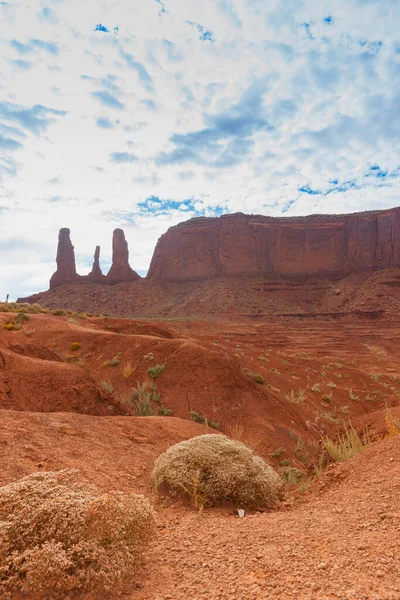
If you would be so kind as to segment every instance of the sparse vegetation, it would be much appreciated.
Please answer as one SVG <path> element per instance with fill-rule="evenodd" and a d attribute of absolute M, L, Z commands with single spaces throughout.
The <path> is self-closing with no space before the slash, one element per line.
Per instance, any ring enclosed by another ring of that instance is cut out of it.
<path fill-rule="evenodd" d="M 360 398 L 351 388 L 349 391 L 349 398 L 354 401 L 356 401 L 360 400 Z"/>
<path fill-rule="evenodd" d="M 172 412 L 171 410 L 163 405 L 161 401 L 161 396 L 157 389 L 155 382 L 144 381 L 143 383 L 137 382 L 136 388 L 133 388 L 131 395 L 127 399 L 127 403 L 133 406 L 136 416 L 152 416 L 157 415 L 166 416 L 170 416 Z"/>
<path fill-rule="evenodd" d="M 17 328 L 16 327 L 14 322 L 8 322 L 4 324 L 3 323 L 2 328 L 8 331 L 13 331 Z"/>
<path fill-rule="evenodd" d="M 320 385 L 317 383 L 312 386 L 311 390 L 316 393 L 320 393 L 321 391 Z"/>
<path fill-rule="evenodd" d="M 330 403 L 331 403 L 333 397 L 332 393 L 328 395 L 326 394 L 323 395 L 322 398 L 323 401 L 329 404 Z"/>
<path fill-rule="evenodd" d="M 282 473 L 284 478 L 289 485 L 297 485 L 301 482 L 304 477 L 304 473 L 294 467 L 286 467 L 282 469 Z"/>
<path fill-rule="evenodd" d="M 247 371 L 248 376 L 252 379 L 253 379 L 254 382 L 262 385 L 265 384 L 266 380 L 265 379 L 262 375 L 253 373 L 251 371 Z"/>
<path fill-rule="evenodd" d="M 147 372 L 152 379 L 155 379 L 159 377 L 164 371 L 167 365 L 163 364 L 156 364 L 156 365 L 147 369 Z"/>
<path fill-rule="evenodd" d="M 378 380 L 383 378 L 383 374 L 381 373 L 370 373 L 370 376 L 373 381 L 378 381 Z"/>
<path fill-rule="evenodd" d="M 265 362 L 270 362 L 270 358 L 267 357 L 263 355 L 260 355 L 259 358 L 260 361 Z"/>
<path fill-rule="evenodd" d="M 233 502 L 238 506 L 269 506 L 279 499 L 282 486 L 281 478 L 263 459 L 255 455 L 252 450 L 240 442 L 231 440 L 224 435 L 210 434 L 195 437 L 172 446 L 157 459 L 151 478 L 156 492 L 166 491 L 172 495 L 188 497 L 195 507 Z"/>
<path fill-rule="evenodd" d="M 305 392 L 303 389 L 299 389 L 296 393 L 293 389 L 290 393 L 286 394 L 285 398 L 290 402 L 294 403 L 295 404 L 300 404 L 304 402 L 306 398 Z"/>
<path fill-rule="evenodd" d="M 75 351 L 80 349 L 81 348 L 81 344 L 78 342 L 73 342 L 70 347 L 71 351 Z"/>
<path fill-rule="evenodd" d="M 137 573 L 140 556 L 155 533 L 155 517 L 149 501 L 142 496 L 127 492 L 113 492 L 101 495 L 95 487 L 77 480 L 77 471 L 66 470 L 57 472 L 43 472 L 34 474 L 0 488 L 0 526 L 2 534 L 0 548 L 0 597 L 21 593 L 26 598 L 35 597 L 61 599 L 77 594 L 91 593 L 98 597 L 111 597 L 120 592 L 123 588 Z"/>
<path fill-rule="evenodd" d="M 234 423 L 229 425 L 225 428 L 224 433 L 230 438 L 241 442 L 255 451 L 257 450 L 264 440 L 262 434 L 255 435 L 253 430 L 251 430 L 241 422 L 237 421 Z"/>
<path fill-rule="evenodd" d="M 216 429 L 220 429 L 220 424 L 204 416 L 200 413 L 195 410 L 191 410 L 189 414 L 191 420 L 202 424 L 209 427 Z"/>
<path fill-rule="evenodd" d="M 337 387 L 336 383 L 332 382 L 334 381 L 330 381 L 326 384 L 329 388 L 334 389 Z"/>
<path fill-rule="evenodd" d="M 386 410 L 385 419 L 387 431 L 387 438 L 392 438 L 397 436 L 400 435 L 400 419 L 396 418 L 389 409 Z"/>
<path fill-rule="evenodd" d="M 345 429 L 344 433 L 338 436 L 337 440 L 333 440 L 326 436 L 323 441 L 323 446 L 333 460 L 337 462 L 344 462 L 363 451 L 367 447 L 370 442 L 370 436 L 369 432 L 366 428 L 361 437 L 355 428 L 351 426 Z"/>
<path fill-rule="evenodd" d="M 324 411 L 319 414 L 319 418 L 328 421 L 332 423 L 339 423 L 339 419 L 337 417 L 333 412 L 329 411 Z"/>
<path fill-rule="evenodd" d="M 279 447 L 273 451 L 271 455 L 271 458 L 275 458 L 280 456 L 281 453 L 285 451 L 282 447 Z"/>
<path fill-rule="evenodd" d="M 130 361 L 129 360 L 123 368 L 123 375 L 125 379 L 126 379 L 130 378 L 134 371 L 134 369 Z"/>
<path fill-rule="evenodd" d="M 34 326 L 33 328 L 25 330 L 24 332 L 25 336 L 29 336 L 27 337 L 34 335 L 35 331 L 36 333 L 36 329 Z"/>
<path fill-rule="evenodd" d="M 103 381 L 101 382 L 101 386 L 107 393 L 112 394 L 114 393 L 114 388 L 110 380 L 106 380 L 108 381 Z"/>
<path fill-rule="evenodd" d="M 123 353 L 119 352 L 113 358 L 109 360 L 104 362 L 104 366 L 115 367 L 119 365 L 122 354 Z"/>

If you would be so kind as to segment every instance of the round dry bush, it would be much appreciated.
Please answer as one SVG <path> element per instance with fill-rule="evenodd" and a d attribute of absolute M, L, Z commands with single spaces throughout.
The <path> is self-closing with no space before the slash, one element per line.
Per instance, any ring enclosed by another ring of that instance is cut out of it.
<path fill-rule="evenodd" d="M 252 450 L 240 442 L 232 440 L 222 435 L 210 434 L 195 437 L 172 446 L 157 459 L 151 477 L 156 492 L 164 490 L 173 495 L 187 495 L 195 506 L 221 504 L 225 502 L 232 502 L 239 506 L 268 506 L 279 500 L 282 487 L 282 480 L 274 470 L 261 458 L 255 455 Z"/>
<path fill-rule="evenodd" d="M 77 481 L 77 470 L 64 470 L 57 472 L 43 472 L 34 474 L 0 488 L 0 598 L 5 597 L 5 593 L 19 591 L 31 598 L 36 596 L 43 597 L 50 593 L 52 598 L 65 598 L 68 593 L 93 593 L 96 598 L 111 591 L 115 594 L 122 590 L 137 572 L 142 552 L 154 534 L 155 528 L 155 515 L 148 500 L 142 496 L 131 493 L 113 492 L 101 495 L 94 486 Z"/>

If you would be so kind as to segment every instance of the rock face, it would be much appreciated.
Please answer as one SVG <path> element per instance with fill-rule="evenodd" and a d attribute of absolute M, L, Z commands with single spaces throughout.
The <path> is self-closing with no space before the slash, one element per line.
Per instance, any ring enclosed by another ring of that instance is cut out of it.
<path fill-rule="evenodd" d="M 257 215 L 245 215 L 241 213 L 213 218 L 195 218 L 170 228 L 158 241 L 148 274 L 149 278 L 176 281 L 189 281 L 220 277 L 262 277 L 276 275 L 287 277 L 305 278 L 318 275 L 341 276 L 356 271 L 400 266 L 400 207 L 383 211 L 375 211 L 345 215 L 318 215 L 290 218 L 276 218 Z"/>
<path fill-rule="evenodd" d="M 87 280 L 91 282 L 100 282 L 104 283 L 105 277 L 102 272 L 99 261 L 100 253 L 100 246 L 96 246 L 94 255 L 94 259 L 92 269 L 90 273 L 86 277 Z"/>
<path fill-rule="evenodd" d="M 65 283 L 70 283 L 78 281 L 78 276 L 76 272 L 74 249 L 70 239 L 70 230 L 67 228 L 62 228 L 59 232 L 57 255 L 56 259 L 57 265 L 57 270 L 50 279 L 50 290 Z"/>
<path fill-rule="evenodd" d="M 125 281 L 133 281 L 141 277 L 136 272 L 132 270 L 129 264 L 129 254 L 128 245 L 125 239 L 124 233 L 122 229 L 115 229 L 113 233 L 113 254 L 112 265 L 109 272 L 106 277 L 108 283 L 113 284 Z"/>
<path fill-rule="evenodd" d="M 110 285 L 140 279 L 140 276 L 129 266 L 129 254 L 128 247 L 123 230 L 119 229 L 114 230 L 113 235 L 113 259 L 111 268 L 106 276 L 102 273 L 99 261 L 100 253 L 100 246 L 96 246 L 93 265 L 90 273 L 85 276 L 78 275 L 76 271 L 74 249 L 70 239 L 70 230 L 66 228 L 61 228 L 59 234 L 59 238 L 57 256 L 57 270 L 50 279 L 50 289 L 53 289 L 61 285 L 69 283 L 99 283 Z"/>

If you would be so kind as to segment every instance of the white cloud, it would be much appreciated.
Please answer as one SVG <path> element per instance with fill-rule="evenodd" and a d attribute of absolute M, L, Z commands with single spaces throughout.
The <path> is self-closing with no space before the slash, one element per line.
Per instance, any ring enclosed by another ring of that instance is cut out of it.
<path fill-rule="evenodd" d="M 0 298 L 8 292 L 14 296 L 45 289 L 54 266 L 58 228 L 70 227 L 79 265 L 89 265 L 96 244 L 101 244 L 104 263 L 110 262 L 112 228 L 123 225 L 129 243 L 132 268 L 146 270 L 158 237 L 171 225 L 196 214 L 219 214 L 220 210 L 292 215 L 319 212 L 349 212 L 397 205 L 400 188 L 400 39 L 400 18 L 396 0 L 336 0 L 270 0 L 181 0 L 68 1 L 34 0 L 28 5 L 15 2 L 0 5 L 0 48 L 0 154 L 0 240 L 2 272 Z M 99 24 L 109 31 L 94 31 Z"/>

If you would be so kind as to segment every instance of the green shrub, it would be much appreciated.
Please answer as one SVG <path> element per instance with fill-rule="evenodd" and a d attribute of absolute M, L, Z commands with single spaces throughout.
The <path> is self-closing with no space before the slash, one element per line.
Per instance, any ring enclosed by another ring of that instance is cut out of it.
<path fill-rule="evenodd" d="M 78 342 L 73 342 L 70 347 L 71 351 L 75 351 L 81 348 L 81 344 Z"/>
<path fill-rule="evenodd" d="M 283 475 L 286 481 L 289 485 L 297 485 L 301 482 L 304 477 L 304 473 L 294 467 L 288 467 L 283 469 Z"/>
<path fill-rule="evenodd" d="M 171 410 L 163 405 L 161 401 L 161 396 L 157 389 L 155 382 L 144 381 L 143 383 L 137 382 L 137 387 L 133 388 L 131 396 L 127 398 L 127 402 L 132 405 L 137 416 L 152 416 L 156 415 L 165 416 L 170 416 L 172 412 Z"/>
<path fill-rule="evenodd" d="M 174 496 L 188 496 L 195 506 L 212 505 L 232 502 L 239 506 L 269 506 L 279 499 L 282 486 L 281 478 L 263 459 L 255 455 L 251 449 L 239 442 L 218 434 L 209 434 L 195 437 L 172 446 L 157 459 L 151 477 L 155 491 L 159 492 L 164 490 Z"/>
<path fill-rule="evenodd" d="M 107 381 L 103 381 L 101 382 L 101 386 L 107 393 L 112 394 L 114 393 L 114 388 L 112 384 L 108 379 Z"/>
<path fill-rule="evenodd" d="M 2 328 L 9 331 L 12 331 L 16 329 L 15 323 L 11 322 L 10 322 L 3 324 Z"/>
<path fill-rule="evenodd" d="M 220 423 L 218 423 L 204 416 L 200 413 L 195 410 L 191 410 L 189 413 L 190 419 L 191 420 L 213 428 L 216 429 L 220 429 Z"/>
<path fill-rule="evenodd" d="M 118 352 L 112 359 L 104 362 L 104 366 L 116 367 L 117 366 L 120 364 L 120 361 L 122 354 L 121 352 Z"/>
<path fill-rule="evenodd" d="M 165 370 L 166 366 L 165 364 L 158 364 L 156 365 L 148 368 L 147 371 L 147 372 L 151 378 L 155 379 Z"/>
<path fill-rule="evenodd" d="M 255 383 L 261 384 L 265 384 L 266 380 L 265 379 L 261 374 L 257 374 L 253 373 L 250 371 L 248 371 L 247 374 L 252 378 Z"/>

